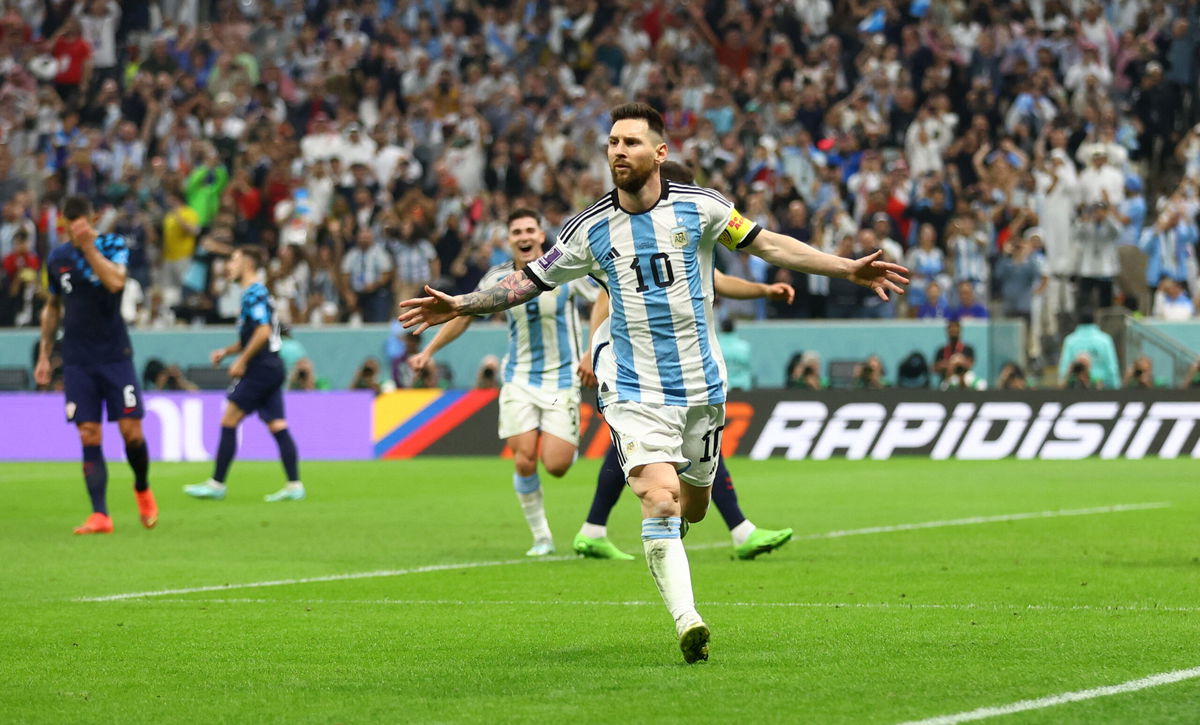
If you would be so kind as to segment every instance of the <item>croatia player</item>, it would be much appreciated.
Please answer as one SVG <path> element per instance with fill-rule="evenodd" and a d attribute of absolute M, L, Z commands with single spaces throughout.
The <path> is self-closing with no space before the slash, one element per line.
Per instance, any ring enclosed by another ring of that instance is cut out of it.
<path fill-rule="evenodd" d="M 209 356 L 214 366 L 227 356 L 238 355 L 228 371 L 235 382 L 228 395 L 226 407 L 221 422 L 220 440 L 213 475 L 208 481 L 183 487 L 186 494 L 197 498 L 219 500 L 226 496 L 226 476 L 237 449 L 237 428 L 247 415 L 257 411 L 276 440 L 287 478 L 285 487 L 264 498 L 269 502 L 305 499 L 305 489 L 299 478 L 297 450 L 284 415 L 283 389 L 285 378 L 284 364 L 278 353 L 281 343 L 278 321 L 267 289 L 260 279 L 265 262 L 265 254 L 259 247 L 247 246 L 234 250 L 225 269 L 229 279 L 238 281 L 243 288 L 239 321 L 239 341 L 214 351 Z"/>
<path fill-rule="evenodd" d="M 499 438 L 506 440 L 514 455 L 515 471 L 512 484 L 534 539 L 527 556 L 544 556 L 556 552 L 544 508 L 544 500 L 538 472 L 538 452 L 540 443 L 542 465 L 547 473 L 557 478 L 565 474 L 575 459 L 579 437 L 580 386 L 574 373 L 580 361 L 580 324 L 575 302 L 579 297 L 593 302 L 600 288 L 585 277 L 506 311 L 509 329 L 508 352 L 502 364 L 503 384 L 500 394 Z M 523 269 L 542 254 L 545 237 L 537 211 L 516 208 L 507 219 L 512 259 L 491 269 L 481 280 L 478 289 L 487 289 Z M 469 315 L 456 318 L 440 330 L 424 350 L 410 359 L 410 367 L 419 371 L 429 364 L 434 354 L 466 332 L 473 318 Z"/>
<path fill-rule="evenodd" d="M 599 472 L 593 500 L 585 522 L 573 540 L 573 549 L 584 556 L 603 559 L 634 560 L 633 556 L 624 553 L 607 538 L 607 519 L 625 487 L 625 479 L 614 447 L 610 447 Z M 736 556 L 740 559 L 751 559 L 779 548 L 791 539 L 793 529 L 770 530 L 755 526 L 742 512 L 732 478 L 725 464 L 724 456 L 720 453 L 711 499 L 730 531 Z M 791 303 L 794 297 L 794 289 L 786 283 L 763 284 L 748 281 L 714 270 L 713 286 L 717 295 L 732 299 L 750 299 L 767 298 Z M 694 174 L 684 165 L 674 161 L 666 161 L 660 167 L 660 176 L 670 182 L 692 184 Z M 609 315 L 609 296 L 602 291 L 593 307 L 589 328 L 594 333 Z M 581 360 L 580 375 L 587 386 L 596 386 L 591 356 L 587 355 Z"/>
<path fill-rule="evenodd" d="M 402 320 L 419 331 L 465 314 L 485 314 L 527 302 L 538 294 L 590 273 L 606 281 L 612 300 L 611 317 L 596 332 L 593 351 L 601 401 L 624 474 L 643 505 L 642 539 L 649 568 L 675 624 L 680 648 L 687 663 L 708 658 L 709 629 L 695 609 L 688 559 L 681 539 L 686 522 L 697 523 L 706 514 L 719 451 L 725 399 L 724 365 L 716 338 L 712 307 L 713 254 L 716 243 L 752 253 L 775 265 L 806 273 L 835 276 L 870 288 L 885 300 L 889 291 L 902 293 L 905 268 L 878 260 L 880 251 L 855 261 L 823 253 L 790 237 L 766 230 L 739 214 L 725 198 L 713 190 L 663 181 L 658 168 L 668 158 L 662 116 L 647 104 L 631 103 L 614 108 L 607 152 L 615 189 L 566 223 L 556 245 L 540 259 L 491 288 L 455 297 L 426 287 L 429 296 L 405 301 Z"/>
<path fill-rule="evenodd" d="M 89 222 L 93 207 L 84 196 L 71 196 L 64 202 L 63 215 L 68 224 L 69 242 L 54 248 L 46 260 L 50 298 L 43 309 L 38 359 L 35 368 L 35 381 L 42 386 L 51 383 L 50 355 L 60 320 L 63 324 L 62 351 L 67 420 L 77 425 L 83 447 L 83 472 L 93 511 L 84 524 L 74 530 L 76 534 L 112 533 L 113 525 L 106 504 L 107 469 L 102 450 L 101 408 L 106 407 L 109 422 L 115 420 L 125 443 L 126 456 L 134 475 L 135 495 L 143 527 L 154 528 L 159 513 L 148 483 L 149 456 L 140 421 L 144 414 L 143 398 L 132 359 L 132 348 L 120 308 L 129 253 L 124 237 L 110 234 L 98 235 Z"/>

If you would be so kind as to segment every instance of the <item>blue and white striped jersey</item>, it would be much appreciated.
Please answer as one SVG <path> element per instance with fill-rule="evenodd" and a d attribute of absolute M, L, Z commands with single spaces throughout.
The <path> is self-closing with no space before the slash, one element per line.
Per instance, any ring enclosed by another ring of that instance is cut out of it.
<path fill-rule="evenodd" d="M 681 406 L 715 405 L 725 401 L 725 367 L 717 341 L 713 304 L 714 247 L 718 242 L 733 250 L 751 243 L 761 228 L 737 212 L 731 203 L 715 190 L 664 181 L 659 201 L 650 211 L 634 215 L 620 208 L 616 189 L 565 223 L 556 246 L 526 269 L 532 279 L 545 290 L 590 273 L 605 283 L 611 296 L 611 342 L 616 363 L 616 380 L 601 382 L 616 386 L 618 400 Z"/>
<path fill-rule="evenodd" d="M 581 355 L 581 327 L 576 304 L 576 297 L 591 301 L 596 299 L 600 287 L 593 280 L 584 278 L 542 294 L 522 305 L 508 309 L 505 314 L 509 329 L 508 351 L 502 364 L 503 380 L 550 391 L 570 389 L 579 385 L 576 371 Z M 514 262 L 508 261 L 490 269 L 480 281 L 478 289 L 493 287 L 515 271 Z"/>

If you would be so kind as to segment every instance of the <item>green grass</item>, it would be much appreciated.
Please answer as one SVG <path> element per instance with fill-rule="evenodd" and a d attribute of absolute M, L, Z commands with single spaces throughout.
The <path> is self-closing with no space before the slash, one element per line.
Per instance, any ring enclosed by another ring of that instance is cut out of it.
<path fill-rule="evenodd" d="M 760 526 L 795 526 L 798 536 L 865 527 L 1118 504 L 1170 502 L 1169 508 L 794 541 L 778 553 L 748 563 L 731 560 L 727 533 L 716 511 L 687 538 L 699 608 L 713 629 L 711 661 L 686 667 L 675 648 L 672 626 L 643 563 L 568 559 L 102 602 L 77 601 L 81 597 L 462 563 L 521 560 L 529 538 L 512 493 L 510 463 L 466 459 L 303 464 L 310 500 L 269 506 L 261 501 L 282 479 L 278 464 L 237 462 L 225 502 L 187 500 L 179 487 L 207 477 L 208 465 L 156 464 L 151 471 L 163 515 L 154 532 L 138 527 L 125 464 L 110 463 L 114 536 L 74 537 L 69 532 L 87 513 L 77 465 L 0 465 L 0 720 L 7 722 L 331 722 L 727 723 L 732 722 L 893 723 L 1116 683 L 1200 664 L 1200 495 L 1193 461 L 1041 462 L 730 462 L 746 512 Z M 1007 717 L 1005 723 L 1195 723 L 1200 717 L 1200 679 Z M 563 552 L 587 511 L 597 464 L 586 461 L 547 487 L 548 513 Z M 609 525 L 613 540 L 640 558 L 637 506 L 627 493 Z"/>

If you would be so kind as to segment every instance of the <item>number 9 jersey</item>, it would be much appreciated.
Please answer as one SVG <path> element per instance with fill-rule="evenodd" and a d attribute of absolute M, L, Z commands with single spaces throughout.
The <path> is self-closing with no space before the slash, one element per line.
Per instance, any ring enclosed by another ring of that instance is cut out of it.
<path fill-rule="evenodd" d="M 730 202 L 714 190 L 663 180 L 661 196 L 653 209 L 634 215 L 621 208 L 616 190 L 566 222 L 555 247 L 525 268 L 529 277 L 545 290 L 590 273 L 605 284 L 611 297 L 610 345 L 616 362 L 615 379 L 601 382 L 616 389 L 616 400 L 677 406 L 708 406 L 725 402 L 725 367 L 717 340 L 713 308 L 714 247 L 718 242 L 733 250 L 749 245 L 760 231 L 757 225 L 739 214 Z M 598 348 L 604 340 L 592 340 Z"/>

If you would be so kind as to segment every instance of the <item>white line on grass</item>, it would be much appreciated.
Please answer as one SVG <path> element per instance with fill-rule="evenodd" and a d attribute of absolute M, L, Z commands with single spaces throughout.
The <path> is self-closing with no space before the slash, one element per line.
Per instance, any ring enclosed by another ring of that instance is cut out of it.
<path fill-rule="evenodd" d="M 270 587 L 300 584 L 400 576 L 412 574 L 568 560 L 576 557 L 558 556 L 535 559 L 517 559 L 434 565 L 402 569 L 359 572 L 235 584 L 227 584 L 115 594 L 92 597 L 80 597 L 75 601 L 92 602 L 112 601 L 226 590 Z M 1065 509 L 923 522 L 834 531 L 797 537 L 798 540 L 818 540 L 851 536 L 1034 519 L 1104 514 L 1165 508 L 1171 506 L 1170 502 L 1152 502 L 1077 509 Z M 727 542 L 691 545 L 688 549 L 710 549 L 727 547 Z"/>
<path fill-rule="evenodd" d="M 950 725 L 1051 707 L 1063 704 L 1138 691 L 1200 677 L 1200 667 L 1196 667 L 1151 675 L 1147 677 L 1128 681 L 1120 684 L 1053 695 L 1036 699 L 1024 700 L 1005 705 L 981 708 L 967 712 L 902 723 L 902 725 Z"/>
<path fill-rule="evenodd" d="M 83 602 L 100 602 L 216 591 L 252 588 L 259 588 L 325 582 L 398 576 L 446 571 L 533 563 L 539 561 L 562 561 L 574 558 L 570 556 L 550 557 L 457 563 L 423 566 L 404 569 L 371 571 L 233 584 L 227 584 L 115 594 L 93 597 L 82 597 L 75 600 Z"/>
<path fill-rule="evenodd" d="M 1023 605 L 959 603 L 844 602 L 713 602 L 704 602 L 704 607 L 723 607 L 783 608 L 923 610 L 994 611 L 1012 612 L 1029 611 L 1071 612 L 1076 611 L 1145 612 L 1198 613 L 1200 607 L 1116 605 L 1070 605 L 1036 604 Z M 160 598 L 155 603 L 212 604 L 287 604 L 310 605 L 380 605 L 484 607 L 489 606 L 567 606 L 662 607 L 661 601 L 637 600 L 615 601 L 591 600 L 468 600 L 446 599 L 312 599 L 223 598 L 209 599 L 179 598 L 170 599 Z"/>
<path fill-rule="evenodd" d="M 991 516 L 981 516 L 947 520 L 873 527 L 829 532 L 796 537 L 801 540 L 831 539 L 851 536 L 969 525 L 1059 517 L 1081 516 L 1158 509 L 1170 507 L 1170 502 L 1150 502 L 1152 503 L 1129 504 L 1077 509 L 1065 509 Z"/>

